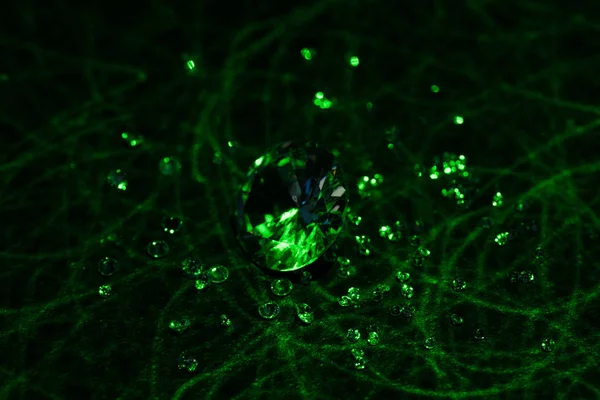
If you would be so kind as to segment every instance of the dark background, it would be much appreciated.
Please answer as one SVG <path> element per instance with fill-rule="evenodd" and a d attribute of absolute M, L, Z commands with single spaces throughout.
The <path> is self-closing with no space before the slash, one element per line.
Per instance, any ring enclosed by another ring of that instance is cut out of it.
<path fill-rule="evenodd" d="M 0 286 L 0 399 L 230 399 L 538 398 L 593 399 L 600 397 L 597 362 L 599 343 L 598 229 L 600 42 L 600 7 L 594 2 L 490 1 L 324 1 L 302 4 L 283 2 L 125 2 L 110 7 L 103 3 L 13 1 L 4 6 L 0 20 Z M 357 275 L 340 279 L 336 267 L 308 286 L 296 285 L 290 296 L 279 300 L 282 315 L 269 322 L 258 317 L 257 305 L 272 298 L 269 276 L 242 259 L 229 223 L 237 191 L 251 162 L 271 146 L 288 139 L 315 140 L 339 150 L 350 190 L 352 212 L 363 217 L 359 227 L 348 224 L 336 254 L 352 259 Z M 194 253 L 208 264 L 221 263 L 230 268 L 229 280 L 199 293 L 180 273 L 181 261 Z M 429 179 L 429 167 L 441 164 L 445 153 L 466 156 L 469 176 L 452 183 L 453 176 Z M 340 307 L 336 300 L 352 286 L 361 288 L 365 300 L 380 282 L 391 285 L 382 302 L 365 301 L 358 309 Z M 392 244 L 379 237 L 377 228 L 399 220 L 405 226 L 401 241 Z M 293 303 L 308 302 L 315 311 L 315 323 L 304 327 L 295 319 Z M 150 240 L 167 240 L 172 251 L 164 259 L 150 260 L 145 249 Z M 120 271 L 112 277 L 98 275 L 95 264 L 106 255 L 120 260 Z M 178 176 L 162 176 L 157 167 L 160 158 L 176 156 L 183 166 Z M 410 272 L 415 296 L 404 300 L 394 274 L 400 269 Z M 107 183 L 106 174 L 118 167 L 127 173 L 128 189 L 121 192 Z M 360 177 L 380 173 L 385 181 L 365 195 L 356 186 Z M 459 183 L 466 190 L 466 207 L 442 195 L 440 190 Z M 183 217 L 183 229 L 172 236 L 160 230 L 163 216 Z M 432 255 L 421 263 L 415 261 L 409 237 L 416 234 Z M 177 358 L 184 350 L 197 359 L 199 367 L 191 374 L 177 369 Z M 371 236 L 372 254 L 363 258 L 356 253 L 354 235 Z M 181 336 L 169 333 L 168 322 L 186 316 L 193 322 Z M 355 370 L 350 348 L 364 348 L 368 361 L 364 370 Z M 391 317 L 389 306 L 415 306 L 414 318 Z M 331 109 L 320 109 L 311 102 L 318 90 L 334 101 Z M 380 326 L 380 344 L 370 345 L 365 341 L 369 324 Z M 534 283 L 510 282 L 511 272 L 533 271 Z M 143 144 L 131 148 L 121 137 L 122 131 L 144 136 Z M 361 330 L 361 340 L 353 345 L 345 336 L 349 327 Z M 452 291 L 452 280 L 459 276 L 469 284 L 463 292 Z M 98 287 L 110 283 L 114 296 L 100 298 Z M 540 350 L 544 337 L 556 341 L 552 353 Z M 305 47 L 316 49 L 316 56 L 308 62 L 299 53 Z M 219 315 L 226 314 L 234 324 L 228 330 L 219 326 Z M 508 231 L 509 242 L 499 247 L 493 238 Z M 433 350 L 424 349 L 424 339 L 434 336 L 438 344 Z M 495 192 L 503 193 L 503 206 L 491 206 Z M 449 315 L 457 313 L 465 324 L 452 327 Z M 347 61 L 355 54 L 361 61 L 355 69 Z M 197 65 L 193 73 L 185 69 L 189 59 Z M 453 124 L 455 115 L 464 117 L 464 124 Z"/>

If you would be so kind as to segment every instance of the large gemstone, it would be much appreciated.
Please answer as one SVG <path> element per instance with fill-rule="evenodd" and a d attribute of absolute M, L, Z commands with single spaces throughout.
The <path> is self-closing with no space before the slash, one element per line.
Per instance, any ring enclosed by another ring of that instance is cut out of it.
<path fill-rule="evenodd" d="M 235 220 L 238 239 L 242 247 L 255 264 L 276 271 L 294 271 L 313 263 L 334 243 L 343 225 L 348 197 L 343 177 L 343 172 L 334 155 L 327 149 L 313 142 L 303 143 L 285 142 L 257 159 L 248 174 L 247 179 L 241 190 L 238 200 Z"/>

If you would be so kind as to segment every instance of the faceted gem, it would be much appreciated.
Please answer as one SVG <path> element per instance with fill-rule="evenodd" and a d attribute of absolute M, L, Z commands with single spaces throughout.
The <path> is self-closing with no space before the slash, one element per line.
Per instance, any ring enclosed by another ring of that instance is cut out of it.
<path fill-rule="evenodd" d="M 396 273 L 396 277 L 398 281 L 402 282 L 406 282 L 410 277 L 410 273 L 401 271 L 399 271 Z"/>
<path fill-rule="evenodd" d="M 113 258 L 107 257 L 105 257 L 98 262 L 97 269 L 100 274 L 104 276 L 110 276 L 117 272 L 119 269 L 119 265 L 118 261 Z"/>
<path fill-rule="evenodd" d="M 195 257 L 188 257 L 183 261 L 181 266 L 184 276 L 190 279 L 199 279 L 203 275 L 204 269 L 203 265 L 199 259 Z"/>
<path fill-rule="evenodd" d="M 365 353 L 364 350 L 356 348 L 351 349 L 351 351 L 352 357 L 356 360 L 361 359 L 365 357 Z"/>
<path fill-rule="evenodd" d="M 314 320 L 314 313 L 312 309 L 309 305 L 303 303 L 296 306 L 297 315 L 299 319 L 303 322 L 307 324 L 311 324 Z"/>
<path fill-rule="evenodd" d="M 177 232 L 181 229 L 183 222 L 180 218 L 176 217 L 165 217 L 162 221 L 162 226 L 164 231 L 170 234 L 173 234 Z"/>
<path fill-rule="evenodd" d="M 173 320 L 169 322 L 169 328 L 173 331 L 177 333 L 182 333 L 186 330 L 191 326 L 191 323 L 189 319 L 185 318 L 180 318 L 182 319 Z"/>
<path fill-rule="evenodd" d="M 518 279 L 520 283 L 528 284 L 533 282 L 534 280 L 534 273 L 528 270 L 524 270 L 519 272 Z"/>
<path fill-rule="evenodd" d="M 191 355 L 187 352 L 182 352 L 178 358 L 178 360 L 177 365 L 179 370 L 187 372 L 194 372 L 198 366 L 198 362 L 196 358 Z"/>
<path fill-rule="evenodd" d="M 403 284 L 401 290 L 401 294 L 405 299 L 409 299 L 413 297 L 414 293 L 414 289 L 413 287 L 406 284 Z"/>
<path fill-rule="evenodd" d="M 271 289 L 274 294 L 278 296 L 287 296 L 291 291 L 293 286 L 291 281 L 287 279 L 283 278 L 285 279 L 275 279 L 271 284 Z"/>
<path fill-rule="evenodd" d="M 280 309 L 277 303 L 273 302 L 266 302 L 259 305 L 258 310 L 260 316 L 265 319 L 272 319 L 276 318 L 279 314 L 280 313 Z"/>
<path fill-rule="evenodd" d="M 360 334 L 359 330 L 357 329 L 350 328 L 349 330 L 348 328 L 347 334 L 346 336 L 349 341 L 354 342 L 358 341 L 359 340 L 361 335 Z"/>
<path fill-rule="evenodd" d="M 335 241 L 342 227 L 345 216 L 348 194 L 344 184 L 343 171 L 332 153 L 316 143 L 302 143 L 285 142 L 256 160 L 241 191 L 237 206 L 236 221 L 237 238 L 245 251 L 256 264 L 275 271 L 293 271 L 304 267 L 319 259 Z"/>
<path fill-rule="evenodd" d="M 149 256 L 156 259 L 161 258 L 167 255 L 170 251 L 170 247 L 166 242 L 161 240 L 162 241 L 154 241 L 150 242 L 147 246 L 147 252 Z"/>
<path fill-rule="evenodd" d="M 210 268 L 207 272 L 207 278 L 209 282 L 218 284 L 224 282 L 228 279 L 229 275 L 229 271 L 225 266 L 221 265 L 215 265 Z"/>
<path fill-rule="evenodd" d="M 348 297 L 350 298 L 351 302 L 358 302 L 360 299 L 360 289 L 356 287 L 352 287 L 348 289 Z"/>

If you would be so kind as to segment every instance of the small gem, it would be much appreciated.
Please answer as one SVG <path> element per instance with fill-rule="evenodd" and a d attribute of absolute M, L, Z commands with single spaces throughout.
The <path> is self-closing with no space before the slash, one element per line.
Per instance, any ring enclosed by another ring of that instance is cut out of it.
<path fill-rule="evenodd" d="M 338 302 L 342 307 L 346 307 L 351 305 L 351 300 L 349 296 L 345 295 L 343 297 L 342 295 L 338 301 Z"/>
<path fill-rule="evenodd" d="M 297 315 L 299 319 L 303 322 L 307 324 L 311 324 L 314 320 L 314 313 L 312 309 L 309 305 L 303 303 L 296 306 Z"/>
<path fill-rule="evenodd" d="M 348 329 L 346 337 L 351 342 L 355 342 L 359 340 L 361 335 L 360 334 L 359 330 L 357 329 L 349 328 L 351 329 Z"/>
<path fill-rule="evenodd" d="M 113 293 L 112 288 L 110 285 L 101 285 L 98 292 L 101 297 L 106 298 L 110 297 Z"/>
<path fill-rule="evenodd" d="M 528 270 L 524 270 L 520 272 L 519 271 L 518 279 L 520 283 L 528 284 L 533 283 L 534 279 L 534 273 Z"/>
<path fill-rule="evenodd" d="M 466 282 L 462 279 L 460 278 L 456 278 L 458 279 L 454 279 L 452 283 L 452 289 L 457 292 L 465 290 L 467 286 Z"/>
<path fill-rule="evenodd" d="M 406 282 L 410 277 L 410 273 L 406 272 L 399 271 L 396 275 L 397 280 L 401 282 Z"/>
<path fill-rule="evenodd" d="M 180 218 L 174 217 L 165 217 L 162 221 L 162 226 L 164 231 L 170 234 L 173 234 L 177 232 L 181 229 L 183 222 Z"/>
<path fill-rule="evenodd" d="M 191 326 L 191 323 L 189 319 L 185 318 L 180 318 L 182 319 L 173 320 L 169 322 L 169 328 L 173 331 L 177 333 L 182 333 L 186 330 Z"/>
<path fill-rule="evenodd" d="M 166 242 L 161 240 L 162 241 L 154 241 L 150 242 L 147 246 L 147 252 L 149 256 L 155 259 L 161 258 L 167 255 L 170 251 L 170 247 Z"/>
<path fill-rule="evenodd" d="M 556 345 L 555 347 L 556 344 L 554 340 L 550 338 L 543 338 L 541 344 L 541 349 L 545 352 L 551 352 L 555 349 Z"/>
<path fill-rule="evenodd" d="M 113 258 L 107 257 L 105 257 L 98 262 L 97 269 L 100 274 L 104 276 L 110 276 L 116 273 L 119 269 L 119 265 L 118 261 Z"/>
<path fill-rule="evenodd" d="M 195 287 L 198 291 L 202 291 L 206 289 L 210 284 L 208 280 L 204 279 L 197 279 L 195 282 Z"/>
<path fill-rule="evenodd" d="M 178 358 L 178 360 L 177 365 L 179 370 L 187 372 L 193 372 L 197 369 L 198 365 L 198 363 L 197 359 L 192 356 L 187 352 L 182 352 Z"/>
<path fill-rule="evenodd" d="M 355 361 L 354 365 L 355 367 L 355 369 L 360 370 L 364 369 L 366 365 L 366 360 L 365 358 L 361 358 L 361 359 Z"/>
<path fill-rule="evenodd" d="M 228 316 L 224 314 L 220 316 L 219 321 L 220 326 L 226 328 L 226 327 L 230 327 L 232 325 L 232 321 L 227 317 Z"/>
<path fill-rule="evenodd" d="M 376 332 L 369 332 L 367 342 L 372 345 L 377 345 L 379 342 L 379 334 Z"/>
<path fill-rule="evenodd" d="M 348 194 L 343 181 L 343 171 L 331 152 L 314 143 L 300 144 L 287 141 L 256 160 L 248 175 L 248 180 L 241 188 L 236 217 L 237 238 L 242 247 L 255 263 L 269 269 L 279 271 L 293 271 L 305 267 L 320 258 L 335 241 L 342 228 L 346 212 L 346 206 Z"/>
<path fill-rule="evenodd" d="M 217 284 L 225 282 L 229 276 L 229 271 L 225 266 L 221 265 L 216 265 L 212 267 L 207 271 L 207 278 L 209 282 Z"/>
<path fill-rule="evenodd" d="M 459 316 L 456 314 L 452 314 L 450 318 L 451 318 L 451 323 L 456 326 L 461 325 L 463 322 L 463 318 Z"/>
<path fill-rule="evenodd" d="M 414 306 L 412 305 L 406 305 L 402 307 L 400 312 L 403 317 L 407 319 L 409 319 L 413 318 L 416 310 Z"/>
<path fill-rule="evenodd" d="M 184 276 L 190 279 L 199 279 L 202 275 L 204 271 L 204 267 L 199 258 L 193 257 L 188 257 L 183 261 L 181 266 L 182 270 Z"/>
<path fill-rule="evenodd" d="M 403 284 L 401 290 L 401 294 L 405 299 L 409 299 L 413 297 L 414 293 L 414 289 L 413 287 L 406 284 Z"/>
<path fill-rule="evenodd" d="M 125 172 L 120 169 L 116 169 L 116 170 L 110 172 L 107 177 L 107 180 L 110 186 L 115 187 L 120 190 L 126 191 L 128 183 L 127 181 Z"/>
<path fill-rule="evenodd" d="M 283 278 L 284 279 L 275 279 L 271 284 L 271 289 L 274 294 L 278 296 L 287 296 L 292 290 L 293 286 L 291 281 L 287 279 Z"/>
<path fill-rule="evenodd" d="M 259 305 L 258 310 L 260 316 L 265 319 L 273 319 L 277 317 L 280 313 L 280 309 L 277 303 L 273 302 L 266 302 Z"/>
<path fill-rule="evenodd" d="M 360 289 L 356 287 L 352 287 L 348 289 L 348 297 L 349 297 L 351 302 L 358 302 L 360 298 Z"/>
<path fill-rule="evenodd" d="M 162 175 L 169 176 L 176 175 L 180 172 L 182 165 L 176 157 L 166 157 L 161 159 L 159 163 L 159 170 Z"/>
<path fill-rule="evenodd" d="M 357 360 L 361 359 L 365 357 L 365 353 L 364 350 L 356 348 L 352 348 L 354 349 L 351 349 L 351 353 L 354 359 Z"/>

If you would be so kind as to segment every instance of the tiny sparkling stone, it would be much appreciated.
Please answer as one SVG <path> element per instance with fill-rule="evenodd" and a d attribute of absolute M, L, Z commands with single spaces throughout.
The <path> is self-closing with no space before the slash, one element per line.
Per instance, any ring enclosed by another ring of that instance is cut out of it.
<path fill-rule="evenodd" d="M 534 273 L 528 270 L 524 270 L 520 272 L 519 271 L 518 279 L 520 283 L 529 284 L 533 282 L 534 280 Z"/>
<path fill-rule="evenodd" d="M 474 338 L 479 341 L 484 340 L 485 338 L 485 336 L 483 330 L 480 328 L 476 328 L 474 332 Z"/>
<path fill-rule="evenodd" d="M 204 279 L 197 279 L 195 282 L 195 287 L 198 291 L 202 291 L 206 289 L 210 284 L 208 280 Z"/>
<path fill-rule="evenodd" d="M 377 286 L 377 290 L 378 290 L 382 293 L 386 293 L 390 291 L 390 286 L 386 284 L 378 284 Z"/>
<path fill-rule="evenodd" d="M 296 306 L 297 315 L 298 317 L 303 323 L 310 324 L 314 321 L 314 313 L 312 309 L 308 304 L 303 303 Z"/>
<path fill-rule="evenodd" d="M 208 269 L 207 274 L 207 278 L 209 282 L 217 284 L 225 282 L 229 276 L 229 270 L 225 266 L 221 265 L 215 265 Z"/>
<path fill-rule="evenodd" d="M 248 174 L 248 181 L 242 186 L 237 204 L 236 227 L 237 238 L 245 252 L 250 256 L 255 263 L 271 270 L 282 271 L 294 271 L 313 263 L 320 258 L 335 242 L 344 224 L 348 194 L 344 182 L 342 169 L 332 152 L 315 143 L 297 143 L 287 141 L 257 159 Z"/>
<path fill-rule="evenodd" d="M 354 365 L 355 367 L 355 369 L 360 370 L 364 369 L 366 365 L 366 360 L 365 358 L 361 358 L 361 359 L 355 361 Z"/>
<path fill-rule="evenodd" d="M 280 296 L 287 296 L 292 291 L 293 285 L 291 281 L 287 279 L 283 278 L 281 279 L 276 279 L 272 281 L 271 286 L 271 290 L 275 295 Z"/>
<path fill-rule="evenodd" d="M 405 299 L 409 299 L 413 297 L 414 293 L 414 289 L 413 287 L 406 284 L 403 284 L 401 290 L 401 294 Z"/>
<path fill-rule="evenodd" d="M 198 365 L 198 363 L 197 359 L 192 356 L 187 352 L 182 352 L 178 358 L 178 360 L 177 365 L 179 370 L 187 372 L 193 372 L 197 369 Z"/>
<path fill-rule="evenodd" d="M 176 175 L 180 172 L 182 165 L 176 157 L 166 157 L 161 159 L 159 163 L 159 170 L 162 175 L 169 176 Z"/>
<path fill-rule="evenodd" d="M 120 169 L 116 169 L 116 170 L 110 172 L 107 177 L 107 180 L 110 186 L 115 187 L 120 190 L 124 190 L 123 191 L 127 189 L 128 181 L 127 183 L 126 175 L 124 171 Z"/>
<path fill-rule="evenodd" d="M 358 329 L 357 329 L 352 328 L 348 329 L 346 337 L 351 342 L 355 342 L 359 340 L 361 335 Z"/>
<path fill-rule="evenodd" d="M 258 310 L 260 316 L 265 319 L 273 319 L 277 317 L 280 313 L 280 309 L 278 304 L 274 302 L 266 302 L 259 305 Z"/>
<path fill-rule="evenodd" d="M 364 350 L 356 348 L 351 349 L 351 351 L 352 357 L 356 360 L 361 359 L 365 357 L 365 353 Z"/>
<path fill-rule="evenodd" d="M 162 226 L 164 231 L 170 234 L 173 234 L 177 232 L 181 229 L 183 222 L 180 218 L 176 217 L 165 217 L 162 221 Z"/>
<path fill-rule="evenodd" d="M 368 343 L 372 345 L 375 345 L 379 343 L 379 334 L 376 332 L 369 332 L 368 337 Z"/>
<path fill-rule="evenodd" d="M 179 319 L 173 320 L 169 322 L 169 328 L 173 331 L 177 333 L 182 333 L 186 330 L 191 326 L 191 321 L 187 318 L 183 318 Z"/>
<path fill-rule="evenodd" d="M 452 314 L 450 318 L 451 318 L 451 323 L 456 326 L 461 325 L 463 322 L 463 318 L 459 316 L 456 314 Z"/>
<path fill-rule="evenodd" d="M 345 295 L 343 297 L 342 295 L 338 301 L 338 302 L 342 307 L 346 307 L 350 305 L 351 303 L 351 298 Z"/>
<path fill-rule="evenodd" d="M 460 278 L 456 278 L 458 279 L 454 279 L 452 283 L 452 289 L 457 292 L 465 290 L 467 286 L 466 282 L 462 279 Z"/>
<path fill-rule="evenodd" d="M 98 292 L 101 297 L 106 298 L 110 297 L 113 293 L 112 288 L 110 285 L 101 285 Z"/>
<path fill-rule="evenodd" d="M 400 311 L 401 314 L 404 318 L 409 319 L 413 318 L 416 310 L 414 306 L 412 305 L 406 305 L 402 307 Z"/>
<path fill-rule="evenodd" d="M 344 266 L 349 266 L 351 264 L 351 260 L 348 258 L 342 257 L 338 257 L 336 261 L 341 265 Z"/>
<path fill-rule="evenodd" d="M 166 242 L 161 240 L 162 241 L 154 241 L 150 242 L 147 246 L 147 252 L 149 256 L 155 259 L 161 258 L 167 256 L 170 251 L 170 247 Z"/>
<path fill-rule="evenodd" d="M 410 277 L 410 273 L 400 271 L 396 273 L 396 277 L 398 281 L 402 282 L 406 282 Z"/>
<path fill-rule="evenodd" d="M 348 289 L 348 297 L 350 298 L 351 302 L 358 302 L 360 299 L 360 289 L 355 287 L 352 287 Z"/>
<path fill-rule="evenodd" d="M 541 349 L 545 352 L 552 352 L 555 348 L 556 343 L 555 342 L 553 339 L 549 338 L 543 338 L 541 344 Z"/>
<path fill-rule="evenodd" d="M 202 276 L 204 271 L 204 267 L 199 258 L 193 257 L 188 257 L 183 261 L 181 266 L 183 275 L 187 278 L 192 279 L 198 279 Z"/>
<path fill-rule="evenodd" d="M 312 276 L 309 271 L 303 271 L 301 276 L 300 280 L 303 285 L 308 286 L 312 280 Z"/>
<path fill-rule="evenodd" d="M 220 326 L 226 328 L 226 327 L 230 327 L 232 325 L 232 321 L 229 319 L 227 315 L 223 314 L 219 317 L 219 322 Z"/>
<path fill-rule="evenodd" d="M 425 340 L 424 345 L 424 347 L 429 350 L 432 350 L 436 345 L 436 339 L 433 337 L 429 337 Z"/>
<path fill-rule="evenodd" d="M 116 273 L 119 269 L 119 264 L 117 260 L 109 257 L 105 257 L 98 262 L 97 269 L 100 274 L 104 276 L 110 276 Z"/>
<path fill-rule="evenodd" d="M 337 273 L 338 277 L 342 278 L 346 278 L 351 276 L 355 274 L 357 269 L 353 266 L 340 265 Z"/>

